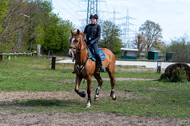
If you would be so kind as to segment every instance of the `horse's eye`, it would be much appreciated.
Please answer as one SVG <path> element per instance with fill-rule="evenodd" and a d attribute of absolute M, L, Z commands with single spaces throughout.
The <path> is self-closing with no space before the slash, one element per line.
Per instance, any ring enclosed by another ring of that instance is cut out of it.
<path fill-rule="evenodd" d="M 77 42 L 78 42 L 78 40 L 74 40 Z"/>

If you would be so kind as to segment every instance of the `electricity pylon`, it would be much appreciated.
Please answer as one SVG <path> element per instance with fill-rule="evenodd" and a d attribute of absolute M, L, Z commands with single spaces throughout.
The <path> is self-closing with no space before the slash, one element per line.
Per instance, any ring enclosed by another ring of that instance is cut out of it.
<path fill-rule="evenodd" d="M 96 14 L 94 13 L 98 14 L 98 0 L 88 0 L 87 13 L 86 25 L 87 24 L 89 23 L 89 16 L 92 14 Z"/>

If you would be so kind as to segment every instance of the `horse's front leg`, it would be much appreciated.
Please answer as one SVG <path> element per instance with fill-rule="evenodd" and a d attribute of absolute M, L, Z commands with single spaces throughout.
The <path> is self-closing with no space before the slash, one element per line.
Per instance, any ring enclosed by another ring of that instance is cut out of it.
<path fill-rule="evenodd" d="M 75 92 L 80 96 L 84 98 L 86 95 L 87 94 L 83 91 L 79 91 L 79 88 L 82 78 L 81 78 L 77 76 L 76 79 Z"/>
<path fill-rule="evenodd" d="M 87 80 L 87 91 L 88 95 L 87 106 L 85 107 L 90 107 L 91 105 L 91 78 L 90 76 Z"/>

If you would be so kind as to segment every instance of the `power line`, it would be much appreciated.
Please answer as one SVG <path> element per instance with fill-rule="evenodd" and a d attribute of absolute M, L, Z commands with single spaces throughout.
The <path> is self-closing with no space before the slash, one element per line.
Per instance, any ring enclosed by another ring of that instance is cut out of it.
<path fill-rule="evenodd" d="M 123 23 L 118 25 L 122 26 L 123 30 L 122 28 L 122 34 L 123 38 L 122 36 L 123 42 L 129 49 L 131 47 L 132 43 L 131 42 L 131 38 L 133 38 L 132 35 L 132 33 L 135 31 L 130 28 L 132 26 L 137 26 L 134 24 L 130 23 L 130 20 L 133 19 L 133 20 L 136 19 L 129 16 L 129 12 L 127 8 L 127 15 L 124 17 L 118 18 L 116 19 L 120 20 L 124 19 L 126 21 Z"/>

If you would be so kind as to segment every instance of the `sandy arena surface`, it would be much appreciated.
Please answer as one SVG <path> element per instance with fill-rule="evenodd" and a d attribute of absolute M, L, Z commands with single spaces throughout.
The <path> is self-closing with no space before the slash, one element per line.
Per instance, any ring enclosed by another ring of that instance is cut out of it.
<path fill-rule="evenodd" d="M 133 116 L 127 117 L 129 116 L 123 116 L 119 114 L 108 113 L 98 112 L 88 112 L 72 113 L 60 112 L 56 113 L 52 112 L 46 113 L 36 113 L 38 112 L 30 113 L 23 113 L 11 110 L 2 110 L 1 108 L 0 115 L 0 126 L 57 126 L 66 125 L 64 126 L 72 125 L 70 126 L 79 125 L 83 125 L 88 126 L 92 125 L 99 126 L 110 126 L 114 125 L 119 126 L 133 126 L 137 125 L 156 126 L 179 126 L 184 124 L 186 125 L 190 125 L 190 119 L 188 118 L 175 118 L 153 117 L 145 117 Z M 0 104 L 5 104 L 9 105 L 14 106 L 14 100 L 18 100 L 41 99 L 47 99 L 72 100 L 76 99 L 78 100 L 82 100 L 86 102 L 86 99 L 83 99 L 73 92 L 69 92 L 65 91 L 63 92 L 59 91 L 57 92 L 0 92 Z M 135 96 L 134 96 L 127 91 L 122 91 L 118 93 L 117 94 L 118 97 L 135 98 L 139 98 Z M 109 92 L 103 91 L 100 92 L 100 97 L 109 97 Z"/>
<path fill-rule="evenodd" d="M 93 112 L 87 113 L 88 112 L 78 113 L 50 113 L 46 114 L 38 113 L 19 113 L 8 111 L 1 111 L 0 114 L 0 125 L 3 126 L 19 126 L 23 125 L 24 126 L 32 126 L 30 125 L 37 126 L 63 126 L 61 125 L 68 126 L 68 125 L 75 126 L 73 125 L 81 126 L 86 125 L 84 126 L 89 126 L 93 125 L 98 126 L 134 126 L 138 125 L 155 126 L 179 126 L 186 123 L 190 120 L 184 119 L 179 119 L 155 117 L 146 117 L 130 116 L 132 117 L 122 116 L 117 114 L 107 113 L 97 113 Z"/>

